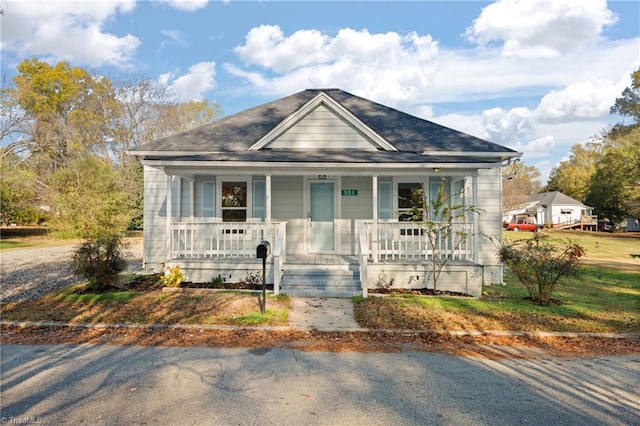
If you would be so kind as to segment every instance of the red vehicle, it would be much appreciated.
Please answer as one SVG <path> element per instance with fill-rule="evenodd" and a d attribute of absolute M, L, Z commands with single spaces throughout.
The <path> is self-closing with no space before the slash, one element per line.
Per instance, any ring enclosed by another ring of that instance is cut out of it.
<path fill-rule="evenodd" d="M 531 231 L 535 232 L 541 230 L 544 226 L 540 224 L 537 224 L 535 218 L 531 217 L 526 218 L 520 218 L 512 222 L 503 224 L 504 229 L 511 230 L 516 232 L 521 230 L 526 231 Z"/>

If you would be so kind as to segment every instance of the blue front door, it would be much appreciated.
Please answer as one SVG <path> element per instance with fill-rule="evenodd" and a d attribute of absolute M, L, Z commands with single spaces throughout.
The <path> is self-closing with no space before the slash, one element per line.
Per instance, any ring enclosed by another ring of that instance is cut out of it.
<path fill-rule="evenodd" d="M 310 221 L 309 226 L 309 251 L 314 253 L 331 252 L 335 251 L 334 232 L 334 220 L 335 204 L 334 183 L 330 182 L 310 182 L 310 212 L 309 217 Z"/>

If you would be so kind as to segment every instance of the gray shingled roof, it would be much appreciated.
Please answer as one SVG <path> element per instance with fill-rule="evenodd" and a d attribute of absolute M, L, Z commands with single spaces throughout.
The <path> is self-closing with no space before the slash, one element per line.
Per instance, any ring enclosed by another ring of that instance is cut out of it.
<path fill-rule="evenodd" d="M 249 109 L 202 126 L 148 143 L 130 151 L 131 154 L 147 158 L 174 155 L 193 160 L 215 157 L 219 161 L 249 160 L 258 158 L 263 161 L 305 161 L 308 155 L 282 150 L 267 155 L 267 150 L 256 152 L 246 151 L 282 121 L 322 92 L 334 99 L 384 139 L 397 148 L 399 152 L 363 152 L 370 162 L 430 161 L 420 154 L 426 151 L 436 156 L 439 151 L 448 156 L 459 154 L 460 158 L 469 153 L 487 153 L 493 156 L 503 154 L 504 158 L 518 156 L 517 152 L 505 147 L 437 124 L 351 94 L 339 89 L 310 89 Z M 344 153 L 324 151 L 320 158 L 324 161 L 345 161 Z M 354 152 L 350 151 L 349 159 L 359 158 Z M 473 158 L 459 159 L 465 162 L 474 162 Z"/>
<path fill-rule="evenodd" d="M 551 191 L 553 192 L 542 193 L 533 195 L 529 198 L 532 202 L 536 202 L 543 206 L 558 205 L 571 205 L 584 206 L 584 204 L 579 201 L 572 198 L 561 192 L 557 191 Z"/>

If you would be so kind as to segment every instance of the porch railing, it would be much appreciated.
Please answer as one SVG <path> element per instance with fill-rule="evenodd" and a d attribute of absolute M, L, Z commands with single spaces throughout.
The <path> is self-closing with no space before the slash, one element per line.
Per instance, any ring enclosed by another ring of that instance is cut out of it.
<path fill-rule="evenodd" d="M 404 260 L 409 261 L 428 260 L 434 257 L 448 257 L 453 260 L 465 260 L 472 261 L 474 257 L 473 249 L 474 245 L 474 223 L 466 221 L 457 221 L 450 224 L 446 222 L 436 223 L 430 231 L 425 225 L 418 222 L 384 221 L 361 221 L 362 227 L 360 232 L 364 232 L 364 237 L 368 243 L 369 250 L 367 254 L 369 260 L 376 262 L 390 260 Z"/>
<path fill-rule="evenodd" d="M 279 238 L 279 232 L 286 232 L 283 223 L 249 222 L 177 222 L 170 225 L 170 254 L 172 259 L 225 258 L 256 258 L 256 246 L 263 241 L 269 241 L 272 245 L 272 252 L 276 251 L 275 242 L 287 240 L 283 236 Z"/>
<path fill-rule="evenodd" d="M 369 235 L 366 228 L 367 224 L 363 221 L 359 221 L 357 225 L 358 233 L 358 252 L 359 274 L 363 294 L 363 298 L 368 296 L 368 260 L 370 251 L 369 250 L 369 241 L 368 239 Z"/>
<path fill-rule="evenodd" d="M 276 224 L 276 232 L 275 241 L 272 253 L 273 259 L 274 294 L 279 294 L 280 284 L 283 274 L 283 267 L 286 260 L 286 222 Z"/>

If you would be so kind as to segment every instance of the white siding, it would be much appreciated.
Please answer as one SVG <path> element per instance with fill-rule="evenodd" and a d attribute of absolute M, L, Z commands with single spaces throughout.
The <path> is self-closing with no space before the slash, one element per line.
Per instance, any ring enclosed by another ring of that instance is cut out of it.
<path fill-rule="evenodd" d="M 166 245 L 166 212 L 166 193 L 167 179 L 165 173 L 160 170 L 148 167 L 144 167 L 144 216 L 143 261 L 145 270 L 153 270 L 160 272 L 162 268 L 161 264 L 167 260 Z"/>
<path fill-rule="evenodd" d="M 501 183 L 501 174 L 499 168 L 479 170 L 477 181 L 477 207 L 483 210 L 479 215 L 478 226 L 478 263 L 484 266 L 484 284 L 499 284 L 502 278 L 501 269 L 497 256 L 498 246 L 502 240 L 502 203 L 500 191 Z"/>
<path fill-rule="evenodd" d="M 300 254 L 305 252 L 304 241 L 305 227 L 307 223 L 303 215 L 303 178 L 300 176 L 273 176 L 271 185 L 272 215 L 273 221 L 287 221 L 287 252 Z"/>
<path fill-rule="evenodd" d="M 267 148 L 310 149 L 368 149 L 375 150 L 376 146 L 345 121 L 323 105 L 319 105 L 318 107 L 269 144 Z"/>
<path fill-rule="evenodd" d="M 373 219 L 373 202 L 372 177 L 348 177 L 344 176 L 342 180 L 342 190 L 358 190 L 358 196 L 341 196 L 342 218 L 337 224 L 340 238 L 339 239 L 340 245 L 339 254 L 354 255 L 358 253 L 357 240 L 358 242 L 357 229 L 355 221 L 365 219 L 369 220 Z"/>

